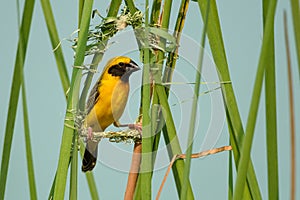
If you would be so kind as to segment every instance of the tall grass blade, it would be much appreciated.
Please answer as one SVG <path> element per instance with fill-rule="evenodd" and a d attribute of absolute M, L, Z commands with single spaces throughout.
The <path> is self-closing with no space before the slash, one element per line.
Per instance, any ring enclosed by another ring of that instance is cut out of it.
<path fill-rule="evenodd" d="M 290 171 L 291 179 L 291 191 L 290 189 L 291 195 L 291 200 L 295 200 L 296 196 L 296 146 L 295 139 L 296 141 L 295 130 L 295 125 L 294 100 L 293 87 L 292 74 L 291 63 L 290 52 L 288 34 L 287 20 L 286 11 L 284 11 L 284 25 L 285 39 L 286 49 L 287 59 L 288 77 L 289 97 L 290 118 L 290 129 L 291 129 L 290 133 L 291 139 L 290 137 L 291 143 L 291 173 Z"/>
<path fill-rule="evenodd" d="M 153 90 L 156 94 L 153 94 L 156 99 L 155 95 L 157 96 L 161 105 L 166 112 L 163 112 L 164 116 L 163 116 L 167 121 L 166 123 L 167 125 L 163 130 L 165 140 L 166 144 L 170 147 L 168 151 L 170 159 L 176 154 L 181 154 L 181 150 L 178 139 L 176 135 L 176 131 L 174 123 L 167 99 L 167 95 L 165 89 L 165 87 L 161 85 L 162 79 L 161 81 L 160 73 L 155 73 L 153 78 L 155 83 Z M 177 189 L 178 195 L 180 195 L 181 189 L 183 182 L 183 178 L 184 160 L 178 160 L 172 167 Z M 139 176 L 138 183 L 135 195 L 135 199 L 141 199 L 141 194 L 145 191 L 141 190 L 140 184 L 142 183 L 142 180 Z M 125 2 L 129 9 L 132 14 L 137 11 L 132 0 L 126 0 Z M 193 199 L 193 193 L 189 182 L 188 189 L 188 193 L 189 199 Z M 184 10 L 186 11 L 182 13 L 186 13 L 187 6 L 189 1 L 184 1 L 181 3 L 185 2 Z M 184 22 L 184 16 L 180 12 L 179 15 L 181 14 Z M 178 27 L 184 27 L 182 25 Z M 144 128 L 143 133 L 144 135 Z M 137 37 L 138 39 L 138 34 Z"/>
<path fill-rule="evenodd" d="M 82 70 L 78 68 L 74 68 L 72 74 L 71 84 L 70 91 L 67 102 L 67 108 L 63 133 L 60 152 L 56 178 L 54 192 L 54 199 L 62 199 L 64 198 L 66 183 L 67 175 L 72 144 L 72 139 L 74 134 L 74 130 L 75 116 L 78 106 L 79 93 L 80 85 L 82 74 Z M 77 48 L 74 62 L 74 66 L 81 66 L 84 60 L 87 37 L 90 21 L 91 14 L 92 10 L 93 0 L 85 1 L 80 28 L 78 44 Z"/>
<path fill-rule="evenodd" d="M 143 116 L 142 120 L 143 128 L 142 147 L 141 168 L 141 174 L 140 172 L 141 180 L 141 190 L 143 191 L 141 194 L 141 198 L 146 200 L 147 199 L 151 200 L 151 191 L 152 189 L 151 184 L 152 158 L 152 138 L 151 129 L 152 123 L 149 114 L 151 97 L 150 86 L 150 52 L 148 39 L 145 39 L 145 45 L 142 51 L 144 53 L 143 68 L 142 96 L 142 112 Z M 149 33 L 148 27 L 149 19 L 149 2 L 150 1 L 146 0 L 145 7 L 145 37 L 148 37 Z"/>
<path fill-rule="evenodd" d="M 152 6 L 150 20 L 149 24 L 154 27 L 158 27 L 159 25 L 159 20 L 160 12 L 162 1 L 163 0 L 154 0 L 152 4 Z"/>
<path fill-rule="evenodd" d="M 268 65 L 268 58 L 269 54 L 268 52 L 270 48 L 272 40 L 272 34 L 274 27 L 274 19 L 276 8 L 277 1 L 271 1 L 269 4 L 269 9 L 268 9 L 263 37 L 263 41 L 262 46 L 256 77 L 254 84 L 254 88 L 252 96 L 251 103 L 247 123 L 245 137 L 243 143 L 240 162 L 238 166 L 237 176 L 236 181 L 234 194 L 233 199 L 238 200 L 243 198 L 243 196 L 246 180 L 246 176 L 248 171 L 250 158 L 251 149 L 254 132 L 256 121 L 261 92 L 262 87 L 262 83 L 265 69 L 265 66 Z"/>
<path fill-rule="evenodd" d="M 180 154 L 181 152 L 180 144 L 176 135 L 176 130 L 173 126 L 173 122 L 172 118 L 167 117 L 170 115 L 172 117 L 171 113 L 167 112 L 165 116 L 160 113 L 160 117 L 158 125 L 155 129 L 160 131 L 162 129 L 166 145 L 169 147 L 168 152 L 170 160 L 172 159 L 175 154 Z M 181 37 L 181 33 L 185 24 L 185 18 L 188 10 L 189 4 L 189 0 L 182 0 L 180 6 L 177 18 L 173 36 L 176 40 L 176 44 L 179 44 Z M 168 54 L 162 82 L 172 82 L 173 69 L 175 69 L 178 53 L 178 45 L 177 48 L 173 51 Z M 172 167 L 172 170 L 175 181 L 177 191 L 179 198 L 180 196 L 183 184 L 183 173 L 185 161 L 181 160 L 177 160 Z M 166 1 L 164 7 L 162 24 L 162 28 L 168 29 L 169 24 L 169 20 L 171 9 L 172 1 Z M 156 90 L 160 90 L 160 92 L 157 92 L 156 96 L 158 96 L 158 93 L 161 93 L 159 99 L 164 99 L 163 102 L 166 105 L 162 107 L 168 106 L 168 100 L 169 91 L 170 87 L 163 87 L 158 84 L 155 85 Z M 193 199 L 194 197 L 190 182 L 188 180 L 187 187 L 187 195 L 189 199 Z M 154 146 L 153 152 L 157 150 L 159 144 L 160 134 L 156 134 Z M 169 122 L 166 123 L 169 125 L 162 128 L 164 121 L 164 117 L 168 118 Z M 162 62 L 163 56 L 159 54 L 158 59 L 159 62 Z M 156 80 L 154 83 L 161 83 L 161 80 Z M 161 100 L 157 101 L 161 104 Z M 167 19 L 163 20 L 165 16 Z"/>
<path fill-rule="evenodd" d="M 229 169 L 228 178 L 228 200 L 232 200 L 233 196 L 233 167 L 232 163 L 233 161 L 232 152 L 229 152 L 228 161 L 229 159 L 229 166 L 228 171 Z"/>
<path fill-rule="evenodd" d="M 48 196 L 48 200 L 53 200 L 55 185 L 55 184 L 57 173 L 55 173 L 54 179 L 52 183 L 50 191 Z"/>
<path fill-rule="evenodd" d="M 269 199 L 279 199 L 279 191 L 278 172 L 278 168 L 277 137 L 277 129 L 276 92 L 275 66 L 275 60 L 274 37 L 274 30 L 272 30 L 270 35 L 271 39 L 270 45 L 269 47 L 268 54 L 266 57 L 268 66 L 265 70 L 265 98 L 266 128 L 267 153 L 268 179 L 268 189 Z M 269 6 L 270 0 L 263 0 L 263 22 L 265 27 L 267 14 Z"/>
<path fill-rule="evenodd" d="M 48 200 L 53 200 L 54 196 L 55 183 L 57 175 L 57 172 L 56 172 L 52 183 L 50 191 L 48 196 Z M 70 157 L 68 165 L 70 165 L 71 159 L 71 157 Z"/>
<path fill-rule="evenodd" d="M 172 78 L 173 72 L 175 68 L 177 60 L 178 54 L 179 43 L 181 38 L 181 33 L 185 24 L 185 20 L 186 16 L 189 6 L 189 0 L 182 0 L 181 3 L 174 30 L 174 34 L 173 35 L 176 39 L 177 48 L 172 52 L 169 53 L 168 56 L 166 63 L 166 65 L 163 77 L 163 82 L 172 82 Z M 167 94 L 168 96 L 169 91 L 169 87 L 166 87 Z"/>
<path fill-rule="evenodd" d="M 24 126 L 25 142 L 26 150 L 27 166 L 30 194 L 30 199 L 32 200 L 36 200 L 37 198 L 37 193 L 35 179 L 33 163 L 32 152 L 30 135 L 29 122 L 27 105 L 26 94 L 24 79 L 24 77 L 23 75 L 22 82 L 22 100 L 23 112 Z"/>
<path fill-rule="evenodd" d="M 95 179 L 93 175 L 93 173 L 87 173 L 85 174 L 86 178 L 88 184 L 91 197 L 92 200 L 98 200 L 100 199 L 98 193 L 96 184 Z"/>
<path fill-rule="evenodd" d="M 171 14 L 172 0 L 168 0 L 164 1 L 163 7 L 162 9 L 161 16 L 159 17 L 161 2 L 160 0 L 153 2 L 151 19 L 151 23 L 154 25 L 159 26 L 162 30 L 163 31 L 168 31 L 170 16 Z M 156 93 L 154 92 L 152 101 L 151 114 L 152 124 L 152 128 L 151 132 L 156 134 L 155 135 L 153 139 L 153 145 L 152 149 L 153 153 L 153 165 L 154 165 L 157 153 L 157 149 L 160 141 L 161 131 L 161 129 L 158 122 L 163 121 L 162 118 L 161 114 L 159 110 L 160 108 L 158 98 Z M 155 66 L 158 69 L 156 73 L 160 74 L 161 76 L 162 72 L 163 65 L 165 58 L 165 54 L 162 50 L 158 50 L 158 56 L 154 56 L 156 57 Z M 165 40 L 161 38 L 159 42 L 160 42 L 160 46 L 164 49 L 166 45 L 166 41 Z"/>
<path fill-rule="evenodd" d="M 83 9 L 85 0 L 79 0 L 78 3 L 78 27 L 80 27 L 81 20 L 82 16 Z"/>
<path fill-rule="evenodd" d="M 78 143 L 78 135 L 76 132 L 73 137 L 73 141 L 72 146 L 73 146 L 71 158 L 71 162 L 70 179 L 70 183 L 69 198 L 73 200 L 75 200 L 77 199 L 77 195 L 78 179 Z"/>
<path fill-rule="evenodd" d="M 290 2 L 292 13 L 293 23 L 295 39 L 296 43 L 295 42 L 296 47 L 296 50 L 298 62 L 298 67 L 299 79 L 300 77 L 300 25 L 299 21 L 300 17 L 300 5 L 298 0 L 290 0 Z"/>
<path fill-rule="evenodd" d="M 70 188 L 69 193 L 70 191 L 69 198 L 69 199 L 76 200 L 77 198 L 77 194 L 78 176 L 78 137 L 78 133 L 76 132 L 74 132 L 73 139 L 72 148 L 71 161 L 70 180 Z M 78 9 L 79 7 L 78 14 L 78 29 L 80 29 L 82 14 L 84 6 L 84 0 L 79 0 Z"/>
<path fill-rule="evenodd" d="M 48 31 L 50 39 L 52 46 L 53 49 L 55 49 L 54 54 L 57 66 L 58 71 L 60 76 L 60 78 L 64 92 L 65 96 L 70 86 L 70 82 L 64 58 L 62 49 L 60 45 L 60 42 L 55 22 L 53 14 L 51 5 L 49 0 L 41 0 L 41 4 L 44 16 Z"/>
<path fill-rule="evenodd" d="M 148 159 L 148 163 L 151 159 L 151 169 L 153 169 L 156 157 L 156 153 L 153 146 L 157 136 L 155 133 L 156 132 L 157 116 L 158 108 L 157 103 L 158 105 L 158 99 L 156 95 L 150 92 L 148 99 L 150 100 L 152 94 L 152 105 L 148 107 L 151 108 L 151 117 L 145 116 L 149 119 L 142 119 L 143 121 L 151 119 L 150 125 L 151 130 L 147 129 L 148 132 L 156 136 L 152 139 L 148 140 L 148 145 L 147 145 L 149 149 L 146 151 L 150 151 L 150 143 L 152 143 L 151 150 L 151 158 Z M 146 41 L 145 48 L 140 52 L 141 54 L 146 51 L 148 51 L 146 54 L 147 58 L 144 62 L 147 66 L 147 68 L 143 70 L 143 83 L 142 87 L 141 94 L 140 112 L 144 113 L 143 108 L 145 109 L 143 97 L 146 92 L 145 84 L 149 85 L 147 89 L 150 89 L 149 81 L 144 81 L 148 79 L 144 75 L 148 76 L 145 70 L 149 71 L 149 66 L 152 64 L 160 68 L 157 71 L 157 73 L 161 74 L 161 66 L 158 66 L 157 63 L 149 63 L 149 60 L 154 60 L 154 55 L 150 53 L 146 45 L 150 45 L 148 41 Z M 137 179 L 135 185 L 135 189 L 133 199 L 141 199 L 143 194 L 142 185 L 147 188 L 147 184 L 143 184 L 143 180 L 147 180 L 151 182 L 152 176 L 154 171 L 149 169 L 150 175 L 148 173 L 146 176 L 141 174 L 137 174 Z M 156 27 L 160 26 L 159 18 L 160 19 L 161 0 L 154 0 L 152 5 L 152 9 L 149 24 L 147 19 L 146 21 L 147 27 L 151 26 Z M 137 10 L 134 5 L 133 1 L 129 0 L 125 0 L 126 3 L 131 13 L 132 14 L 136 12 Z M 131 191 L 127 191 L 129 184 L 129 178 L 133 177 L 134 173 L 130 173 L 128 176 L 128 182 L 126 191 L 125 195 L 125 199 L 130 198 L 129 193 L 130 195 Z M 140 31 L 135 30 L 136 38 L 138 43 L 140 43 L 138 36 Z M 134 151 L 139 150 L 139 146 L 135 143 Z M 134 157 L 132 157 L 132 165 L 134 162 Z M 144 166 L 141 166 L 141 169 L 144 170 Z M 146 146 L 142 142 L 142 147 Z M 143 160 L 147 159 L 145 155 Z M 145 34 L 147 38 L 147 33 L 145 33 Z M 145 173 L 142 170 L 141 173 Z M 147 11 L 149 13 L 148 8 Z M 155 86 L 152 87 L 155 88 Z M 145 137 L 144 140 L 145 142 Z"/>
<path fill-rule="evenodd" d="M 154 25 L 159 26 L 162 30 L 163 31 L 168 31 L 170 16 L 171 14 L 172 0 L 168 0 L 164 1 L 164 2 L 160 18 L 159 16 L 161 3 L 162 2 L 158 0 L 153 2 L 151 19 L 151 23 Z M 153 145 L 152 149 L 153 153 L 153 166 L 155 163 L 158 146 L 160 141 L 161 131 L 161 127 L 160 129 L 158 121 L 159 122 L 163 121 L 161 116 L 159 103 L 158 98 L 156 93 L 154 92 L 153 94 L 151 110 L 152 128 L 151 132 L 155 134 L 154 138 L 153 139 Z M 156 57 L 155 66 L 158 69 L 157 72 L 160 76 L 162 73 L 163 64 L 165 59 L 165 54 L 162 50 L 158 50 L 158 56 L 154 56 Z M 159 42 L 160 42 L 160 46 L 164 49 L 166 45 L 166 41 L 165 40 L 161 38 Z M 155 85 L 154 88 L 156 87 Z"/>
<path fill-rule="evenodd" d="M 37 198 L 36 186 L 35 181 L 34 171 L 31 146 L 30 134 L 29 125 L 28 110 L 27 105 L 25 83 L 24 78 L 24 74 L 23 69 L 21 72 L 22 98 L 23 115 L 24 129 L 25 142 L 26 150 L 27 170 L 28 175 L 28 179 L 30 195 L 30 199 L 36 200 Z M 20 48 L 20 59 L 21 63 L 24 63 L 24 58 L 22 57 L 24 48 L 23 40 L 21 31 L 19 28 Z M 17 7 L 18 27 L 21 27 L 20 18 L 21 13 L 20 12 L 20 3 L 21 2 L 17 1 Z"/>
<path fill-rule="evenodd" d="M 31 26 L 32 17 L 35 0 L 26 0 L 24 6 L 23 15 L 21 24 L 20 29 L 20 35 L 16 57 L 13 76 L 10 97 L 7 115 L 7 119 L 6 123 L 5 134 L 3 144 L 2 156 L 0 176 L 0 199 L 4 199 L 8 170 L 12 141 L 13 137 L 15 121 L 18 102 L 20 91 L 22 76 L 22 74 L 28 41 L 29 34 Z"/>
<path fill-rule="evenodd" d="M 228 67 L 222 34 L 217 8 L 216 2 L 215 0 L 211 0 L 210 13 L 209 17 L 210 21 L 207 28 L 207 34 L 212 52 L 213 57 L 216 65 L 220 82 L 227 81 L 231 80 Z M 222 84 L 221 86 L 222 92 L 224 99 L 228 128 L 230 136 L 230 141 L 233 149 L 233 153 L 235 161 L 236 166 L 240 165 L 239 164 L 241 147 L 244 136 L 244 132 L 241 119 L 238 108 L 232 85 L 230 84 Z M 245 192 L 245 198 L 262 199 L 253 166 L 250 160 L 249 168 L 247 176 L 247 186 Z M 206 6 L 206 1 L 199 1 L 198 4 L 202 15 L 204 19 Z"/>
<path fill-rule="evenodd" d="M 184 175 L 183 185 L 181 193 L 180 199 L 183 200 L 187 199 L 187 190 L 188 182 L 190 174 L 191 158 L 193 146 L 193 142 L 195 130 L 196 120 L 198 108 L 198 100 L 200 88 L 200 83 L 202 70 L 203 60 L 204 51 L 206 38 L 206 32 L 210 7 L 210 0 L 208 0 L 207 3 L 206 11 L 206 15 L 204 21 L 204 25 L 201 38 L 201 46 L 199 54 L 198 66 L 197 67 L 195 83 L 194 90 L 193 101 L 191 111 L 190 123 L 189 128 L 187 145 L 186 156 L 186 160 L 184 170 Z"/>

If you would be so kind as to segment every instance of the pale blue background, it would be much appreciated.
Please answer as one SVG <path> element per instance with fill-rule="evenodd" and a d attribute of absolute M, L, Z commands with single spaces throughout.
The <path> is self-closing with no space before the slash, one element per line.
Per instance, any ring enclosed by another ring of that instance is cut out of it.
<path fill-rule="evenodd" d="M 26 82 L 30 125 L 36 181 L 39 199 L 47 198 L 53 179 L 57 165 L 66 104 L 62 90 L 40 3 L 37 0 L 34 12 L 33 19 L 25 65 L 25 76 Z M 244 126 L 246 123 L 260 50 L 262 38 L 262 14 L 261 1 L 235 1 L 218 1 L 218 8 L 231 77 Z M 294 42 L 289 1 L 278 1 L 277 13 L 275 21 L 277 91 L 279 163 L 280 199 L 289 199 L 290 170 L 290 152 L 288 102 L 286 59 L 283 32 L 283 9 L 287 10 L 288 14 L 290 38 L 291 44 Z M 3 142 L 13 69 L 18 38 L 17 18 L 15 1 L 7 1 L 0 9 L 0 23 L 2 27 L 0 34 L 0 59 L 2 67 L 0 74 L 0 157 L 2 154 Z M 112 145 L 105 141 L 100 146 L 99 152 L 101 159 L 110 158 L 114 165 L 98 163 L 94 171 L 100 198 L 105 199 L 122 199 L 125 190 L 127 179 L 127 174 L 116 169 L 120 166 L 121 170 L 129 167 L 131 145 L 123 144 Z M 202 159 L 193 160 L 191 175 L 192 184 L 196 199 L 226 199 L 228 184 L 228 153 L 223 153 Z M 23 127 L 22 109 L 19 105 L 12 147 L 10 165 L 7 183 L 6 199 L 29 199 Z M 260 106 L 253 146 L 252 156 L 263 198 L 267 200 L 267 176 L 265 145 L 265 108 L 263 98 Z M 60 38 L 67 38 L 77 28 L 77 4 L 71 1 L 52 1 L 53 10 Z M 188 129 L 190 101 L 179 103 L 192 97 L 187 88 L 180 90 L 180 86 L 174 86 L 174 94 L 170 100 L 176 104 L 172 107 L 175 117 L 176 125 L 184 136 Z M 202 30 L 202 24 L 197 3 L 191 2 L 183 33 L 186 37 L 199 43 Z M 123 122 L 133 121 L 137 115 L 138 111 L 139 87 L 141 72 L 133 74 L 131 96 L 132 96 L 122 119 Z M 300 97 L 299 78 L 295 53 L 295 46 L 291 45 L 295 102 L 297 141 L 299 141 L 299 106 L 298 102 Z M 200 119 L 199 126 L 206 130 L 210 120 L 211 103 L 209 94 L 200 97 Z M 177 194 L 172 175 L 170 174 L 160 199 L 177 199 Z M 79 199 L 89 199 L 90 197 L 85 178 L 83 173 L 79 172 Z M 100 72 L 106 60 L 113 56 L 122 54 L 124 38 L 120 37 L 119 44 L 115 44 L 105 57 L 104 62 L 100 64 Z M 64 41 L 62 45 L 69 72 L 71 74 L 73 59 L 73 52 L 68 41 Z M 222 125 L 223 129 L 215 147 L 228 145 L 228 137 L 227 126 L 220 122 L 212 121 L 213 125 Z M 153 196 L 156 195 L 166 169 L 164 168 L 155 172 L 153 179 Z M 183 66 L 183 70 L 179 72 L 192 83 L 194 79 L 194 70 L 185 70 L 184 60 L 179 60 L 178 67 Z M 97 1 L 94 6 L 104 17 L 109 1 L 101 2 Z M 195 152 L 200 150 L 204 135 L 198 128 L 195 143 Z M 173 29 L 179 5 L 178 1 L 174 2 L 170 29 Z M 127 151 L 127 157 L 120 157 L 107 149 L 111 147 Z M 140 64 L 137 52 L 129 52 L 125 50 L 124 54 L 128 54 Z M 190 49 L 190 53 L 198 57 L 198 52 L 194 49 Z M 209 58 L 210 52 L 207 46 L 207 53 L 205 58 Z M 207 86 L 203 85 L 201 90 L 206 92 Z M 214 146 L 214 141 L 210 143 L 205 146 Z M 138 1 L 140 8 L 145 5 Z M 181 145 L 185 146 L 186 141 L 184 139 Z M 299 172 L 299 166 L 297 180 L 300 181 Z M 298 162 L 300 158 L 299 152 L 297 156 Z M 120 53 L 112 50 L 119 49 Z"/>

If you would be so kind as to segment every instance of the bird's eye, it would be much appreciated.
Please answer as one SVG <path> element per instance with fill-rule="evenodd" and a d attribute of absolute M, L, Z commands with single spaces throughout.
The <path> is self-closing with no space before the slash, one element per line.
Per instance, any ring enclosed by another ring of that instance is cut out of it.
<path fill-rule="evenodd" d="M 119 66 L 123 67 L 125 65 L 122 61 L 121 63 L 120 61 Z"/>

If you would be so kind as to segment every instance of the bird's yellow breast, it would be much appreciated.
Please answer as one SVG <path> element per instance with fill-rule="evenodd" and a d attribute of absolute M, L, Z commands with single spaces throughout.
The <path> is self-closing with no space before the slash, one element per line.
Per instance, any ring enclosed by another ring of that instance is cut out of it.
<path fill-rule="evenodd" d="M 87 127 L 92 127 L 94 131 L 103 131 L 110 125 L 114 122 L 119 120 L 125 108 L 128 96 L 129 90 L 129 82 L 124 82 L 118 77 L 111 77 L 108 79 L 102 79 L 98 88 L 99 96 L 98 100 L 88 115 L 86 119 Z"/>

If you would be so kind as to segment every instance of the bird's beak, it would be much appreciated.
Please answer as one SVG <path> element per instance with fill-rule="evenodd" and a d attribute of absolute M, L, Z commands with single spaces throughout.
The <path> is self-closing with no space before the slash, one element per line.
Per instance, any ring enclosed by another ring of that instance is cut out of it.
<path fill-rule="evenodd" d="M 130 67 L 131 65 L 130 70 L 132 72 L 134 72 L 140 70 L 140 68 L 135 62 L 131 60 L 130 63 Z"/>

